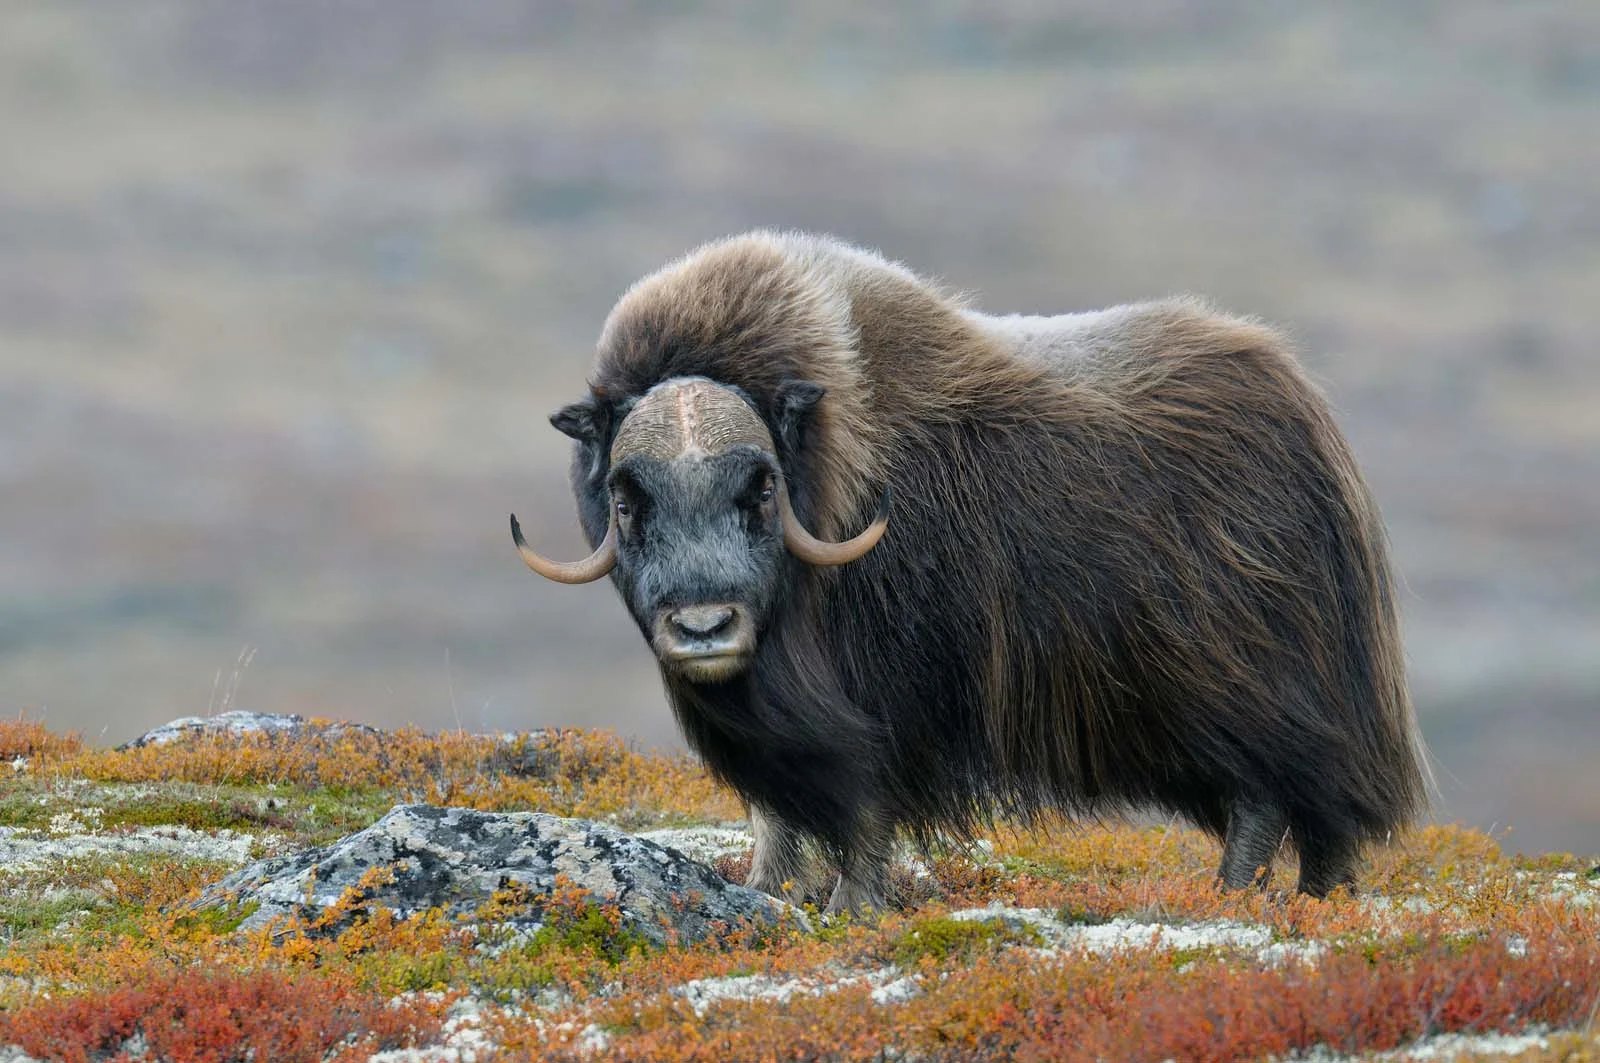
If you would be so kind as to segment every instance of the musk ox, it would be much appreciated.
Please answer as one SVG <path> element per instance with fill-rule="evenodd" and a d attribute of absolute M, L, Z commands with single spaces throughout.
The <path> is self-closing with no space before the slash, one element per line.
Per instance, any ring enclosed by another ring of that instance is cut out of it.
<path fill-rule="evenodd" d="M 1378 511 L 1327 405 L 1272 330 L 1183 298 L 1052 317 L 981 314 L 890 260 L 827 238 L 760 231 L 708 245 L 636 283 L 608 315 L 587 396 L 550 416 L 575 443 L 571 480 L 592 557 L 564 565 L 535 554 L 511 519 L 514 540 L 528 566 L 550 579 L 580 584 L 609 574 L 657 657 L 673 713 L 694 751 L 748 804 L 756 838 L 750 884 L 778 896 L 806 878 L 805 842 L 818 842 L 841 868 L 829 911 L 883 906 L 894 835 L 967 837 L 998 815 L 1037 824 L 1042 813 L 1091 814 L 1145 808 L 1180 814 L 1223 841 L 1219 878 L 1233 889 L 1264 880 L 1286 833 L 1300 856 L 1299 889 L 1317 896 L 1349 883 L 1363 842 L 1384 838 L 1424 808 L 1426 765 L 1404 679 L 1392 580 Z"/>

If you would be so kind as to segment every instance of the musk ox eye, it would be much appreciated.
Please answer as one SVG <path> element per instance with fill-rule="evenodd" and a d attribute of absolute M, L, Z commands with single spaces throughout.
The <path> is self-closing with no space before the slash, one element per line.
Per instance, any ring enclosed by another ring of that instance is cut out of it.
<path fill-rule="evenodd" d="M 769 476 L 764 482 L 760 494 L 760 501 L 763 503 L 771 502 L 775 495 L 775 481 Z"/>
<path fill-rule="evenodd" d="M 618 498 L 614 503 L 617 514 L 621 518 L 629 518 L 632 514 L 632 508 L 626 499 Z"/>

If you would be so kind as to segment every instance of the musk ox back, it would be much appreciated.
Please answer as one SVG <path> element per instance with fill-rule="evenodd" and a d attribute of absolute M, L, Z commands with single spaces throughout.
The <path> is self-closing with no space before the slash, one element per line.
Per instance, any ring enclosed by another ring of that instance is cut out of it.
<path fill-rule="evenodd" d="M 1327 406 L 1271 330 L 1182 299 L 1055 317 L 996 317 L 971 310 L 892 262 L 824 238 L 757 232 L 707 246 L 639 282 L 605 322 L 588 396 L 551 416 L 575 442 L 572 483 L 593 557 L 563 566 L 543 559 L 512 532 L 531 568 L 569 583 L 610 575 L 660 662 L 668 698 L 691 746 L 747 802 L 757 836 L 751 883 L 777 895 L 805 880 L 804 842 L 819 841 L 842 868 L 829 910 L 883 905 L 888 854 L 897 828 L 924 842 L 940 831 L 966 837 L 997 814 L 1028 820 L 1049 809 L 1084 814 L 1147 808 L 1180 813 L 1224 841 L 1219 876 L 1231 888 L 1263 880 L 1286 833 L 1300 854 L 1300 889 L 1318 895 L 1352 880 L 1361 845 L 1401 827 L 1424 807 L 1424 759 L 1407 693 L 1385 538 L 1375 506 Z"/>

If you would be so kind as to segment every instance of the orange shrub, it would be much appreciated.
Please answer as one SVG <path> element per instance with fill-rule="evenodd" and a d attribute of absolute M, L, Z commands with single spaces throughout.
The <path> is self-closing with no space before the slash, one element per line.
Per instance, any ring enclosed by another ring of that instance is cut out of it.
<path fill-rule="evenodd" d="M 83 747 L 80 737 L 75 733 L 57 735 L 49 731 L 43 723 L 20 715 L 16 719 L 0 720 L 0 760 L 9 761 L 19 757 L 50 760 L 71 756 L 81 751 Z"/>
<path fill-rule="evenodd" d="M 314 720 L 305 729 L 288 734 L 200 735 L 167 745 L 126 749 L 86 749 L 74 740 L 60 740 L 41 731 L 42 739 L 64 743 L 47 768 L 49 775 L 112 782 L 180 781 L 207 784 L 272 784 L 390 792 L 397 801 L 467 806 L 489 811 L 541 810 L 568 816 L 599 818 L 625 813 L 646 818 L 671 815 L 704 819 L 737 819 L 743 811 L 731 794 L 714 783 L 690 757 L 639 752 L 610 732 L 569 730 L 521 735 L 509 741 L 461 732 L 426 733 L 411 727 L 381 734 Z"/>

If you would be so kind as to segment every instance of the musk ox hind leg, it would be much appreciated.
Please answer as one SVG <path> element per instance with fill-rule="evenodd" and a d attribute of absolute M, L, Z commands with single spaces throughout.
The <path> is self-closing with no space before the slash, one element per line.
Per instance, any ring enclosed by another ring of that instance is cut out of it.
<path fill-rule="evenodd" d="M 1273 861 L 1288 828 L 1288 817 L 1273 803 L 1256 799 L 1241 797 L 1234 802 L 1230 810 L 1224 840 L 1224 848 L 1218 875 L 1225 888 L 1242 889 L 1254 884 L 1264 889 L 1270 880 Z"/>
<path fill-rule="evenodd" d="M 1291 834 L 1299 854 L 1300 866 L 1299 891 L 1318 898 L 1324 897 L 1336 887 L 1344 886 L 1354 892 L 1356 888 L 1355 869 L 1359 848 L 1357 839 L 1345 831 L 1318 829 L 1312 825 L 1297 823 L 1291 827 Z"/>
<path fill-rule="evenodd" d="M 811 869 L 806 853 L 805 837 L 800 831 L 752 803 L 748 810 L 754 837 L 754 850 L 750 873 L 745 884 L 772 896 L 798 904 L 803 900 L 811 878 Z"/>

